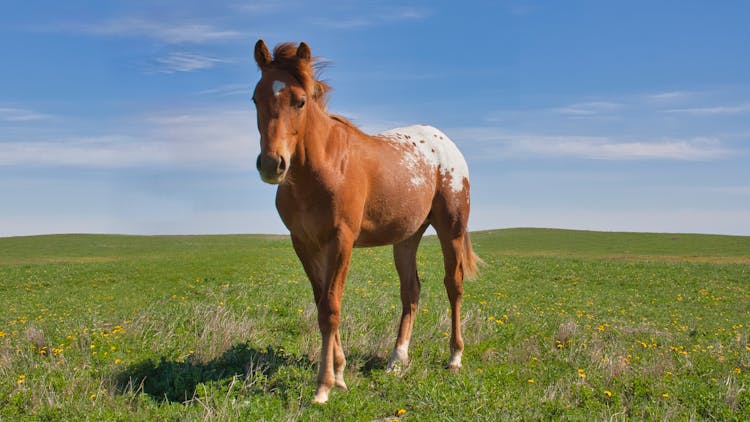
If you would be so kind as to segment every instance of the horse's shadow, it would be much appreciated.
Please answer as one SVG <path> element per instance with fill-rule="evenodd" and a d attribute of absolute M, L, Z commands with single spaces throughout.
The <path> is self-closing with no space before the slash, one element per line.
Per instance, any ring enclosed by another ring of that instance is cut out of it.
<path fill-rule="evenodd" d="M 306 359 L 285 353 L 282 348 L 267 346 L 265 350 L 253 348 L 246 343 L 240 343 L 234 345 L 220 356 L 207 362 L 202 362 L 191 357 L 183 361 L 168 360 L 163 357 L 156 365 L 151 359 L 134 364 L 115 376 L 116 389 L 121 393 L 133 392 L 137 393 L 142 392 L 156 400 L 185 403 L 195 398 L 197 386 L 203 383 L 225 380 L 240 377 L 245 380 L 260 374 L 267 378 L 274 374 L 280 367 L 293 366 L 304 368 L 311 368 L 312 364 Z"/>

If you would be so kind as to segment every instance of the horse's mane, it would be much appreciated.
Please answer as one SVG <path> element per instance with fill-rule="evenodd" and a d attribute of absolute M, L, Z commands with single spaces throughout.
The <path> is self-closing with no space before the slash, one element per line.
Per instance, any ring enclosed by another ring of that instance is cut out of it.
<path fill-rule="evenodd" d="M 273 59 L 270 65 L 282 70 L 289 72 L 302 85 L 306 92 L 311 93 L 313 98 L 324 112 L 332 119 L 342 123 L 351 128 L 359 131 L 356 125 L 342 116 L 328 113 L 327 108 L 328 95 L 332 88 L 325 82 L 318 78 L 326 63 L 319 58 L 313 58 L 312 62 L 300 59 L 297 55 L 298 44 L 290 42 L 286 42 L 277 45 L 274 49 L 273 54 Z"/>

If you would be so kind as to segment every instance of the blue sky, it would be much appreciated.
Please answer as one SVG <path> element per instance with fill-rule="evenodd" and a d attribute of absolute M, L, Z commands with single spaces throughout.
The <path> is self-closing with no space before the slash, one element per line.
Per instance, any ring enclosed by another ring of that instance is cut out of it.
<path fill-rule="evenodd" d="M 0 21 L 0 236 L 80 232 L 154 234 L 228 233 L 285 233 L 273 204 L 275 187 L 261 183 L 254 166 L 259 144 L 250 92 L 260 75 L 252 59 L 252 47 L 259 37 L 271 45 L 284 41 L 306 41 L 316 55 L 330 62 L 323 75 L 334 88 L 329 109 L 350 118 L 369 133 L 418 122 L 438 126 L 456 142 L 470 165 L 472 187 L 472 230 L 525 226 L 627 231 L 690 232 L 750 235 L 750 2 L 637 1 L 619 2 L 583 1 L 393 2 L 223 1 L 159 1 L 143 2 L 26 1 L 3 4 Z"/>

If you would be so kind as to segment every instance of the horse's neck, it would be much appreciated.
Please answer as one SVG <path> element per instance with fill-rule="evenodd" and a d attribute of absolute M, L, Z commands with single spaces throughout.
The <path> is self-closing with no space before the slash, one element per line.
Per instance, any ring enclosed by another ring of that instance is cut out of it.
<path fill-rule="evenodd" d="M 352 136 L 356 136 L 355 130 L 340 122 L 333 119 L 324 113 L 315 114 L 314 119 L 310 119 L 303 142 L 298 147 L 297 155 L 299 159 L 299 165 L 306 170 L 316 172 L 324 171 L 333 167 L 340 167 L 336 165 L 349 150 L 349 140 Z"/>

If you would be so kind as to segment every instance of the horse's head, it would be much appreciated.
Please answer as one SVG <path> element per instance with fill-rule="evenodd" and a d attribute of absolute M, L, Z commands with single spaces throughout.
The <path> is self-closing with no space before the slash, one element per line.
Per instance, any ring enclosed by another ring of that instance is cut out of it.
<path fill-rule="evenodd" d="M 254 90 L 253 97 L 257 112 L 257 122 L 260 135 L 261 151 L 256 163 L 257 168 L 263 181 L 273 184 L 283 183 L 289 170 L 293 154 L 305 133 L 308 111 L 315 101 L 318 82 L 314 80 L 311 52 L 309 47 L 304 43 L 297 45 L 289 43 L 281 44 L 275 48 L 273 58 L 263 40 L 259 40 L 255 46 L 254 57 L 263 75 Z"/>

